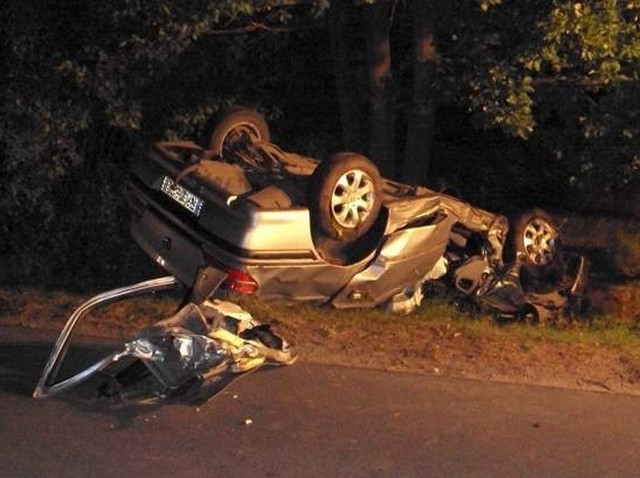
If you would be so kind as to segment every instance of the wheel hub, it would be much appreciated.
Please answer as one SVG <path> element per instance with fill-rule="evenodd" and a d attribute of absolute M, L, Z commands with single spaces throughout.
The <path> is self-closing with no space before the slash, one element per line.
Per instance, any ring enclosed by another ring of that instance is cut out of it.
<path fill-rule="evenodd" d="M 374 205 L 373 188 L 373 182 L 369 175 L 363 171 L 359 170 L 353 170 L 345 173 L 338 179 L 331 198 L 331 203 L 332 215 L 335 221 L 341 226 L 347 228 L 355 228 L 369 217 Z"/>
<path fill-rule="evenodd" d="M 525 252 L 528 258 L 533 264 L 540 265 L 547 265 L 552 261 L 555 251 L 555 231 L 553 227 L 545 221 L 540 219 L 533 219 L 526 227 L 524 231 L 523 243 Z"/>

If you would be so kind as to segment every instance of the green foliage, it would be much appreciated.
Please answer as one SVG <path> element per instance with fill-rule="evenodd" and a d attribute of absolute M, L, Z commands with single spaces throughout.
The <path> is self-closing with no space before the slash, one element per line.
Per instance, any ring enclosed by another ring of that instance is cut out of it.
<path fill-rule="evenodd" d="M 0 104 L 0 257 L 4 266 L 0 280 L 16 280 L 35 275 L 55 277 L 57 268 L 74 261 L 74 265 L 100 262 L 125 267 L 130 244 L 122 186 L 134 148 L 160 138 L 204 138 L 214 115 L 231 102 L 259 108 L 271 118 L 285 119 L 314 134 L 281 136 L 299 151 L 306 145 L 318 154 L 338 140 L 327 137 L 308 116 L 336 125 L 331 59 L 325 22 L 328 0 L 295 3 L 276 0 L 121 0 L 116 2 L 52 0 L 44 7 L 34 0 L 7 0 L 0 18 L 0 47 L 4 64 Z M 523 140 L 539 157 L 528 163 L 508 154 L 509 167 L 497 164 L 499 171 L 515 171 L 519 179 L 556 180 L 546 188 L 582 198 L 573 192 L 593 194 L 595 201 L 612 194 L 637 193 L 640 170 L 640 78 L 640 4 L 635 1 L 466 0 L 442 3 L 436 39 L 440 57 L 438 89 L 443 102 L 470 110 L 475 125 L 498 129 Z M 402 51 L 394 57 L 400 111 L 406 110 L 411 86 L 411 2 L 396 2 L 393 44 Z M 289 119 L 281 112 L 295 102 L 299 116 Z M 366 55 L 357 51 L 352 63 L 361 64 Z M 483 187 L 498 191 L 491 178 Z M 464 153 L 476 155 L 477 145 Z M 95 276 L 111 272 L 96 269 Z M 358 70 L 351 78 L 365 77 Z M 107 246 L 99 239 L 111 237 Z"/>
<path fill-rule="evenodd" d="M 288 34 L 272 35 L 268 30 L 286 24 L 290 16 L 286 7 L 279 8 L 276 2 L 240 0 L 175 1 L 69 2 L 62 0 L 50 2 L 43 11 L 39 2 L 11 0 L 3 8 L 0 29 L 5 67 L 0 95 L 0 215 L 0 258 L 3 264 L 0 280 L 7 282 L 39 277 L 42 282 L 80 282 L 115 277 L 126 268 L 134 246 L 128 234 L 128 213 L 123 190 L 129 159 L 137 146 L 164 137 L 202 137 L 213 115 L 232 101 L 259 107 L 274 81 L 269 60 L 291 44 Z"/>
<path fill-rule="evenodd" d="M 478 116 L 487 115 L 486 121 L 509 130 L 516 136 L 523 138 L 528 138 L 534 130 L 535 122 L 532 114 L 533 96 L 534 89 L 531 76 L 519 74 L 514 67 L 504 64 L 497 64 L 488 69 L 484 75 L 474 78 L 470 82 L 470 95 L 469 102 L 472 109 L 478 112 Z"/>
<path fill-rule="evenodd" d="M 640 59 L 640 32 L 638 28 L 638 21 L 640 17 L 640 4 L 631 1 L 621 2 L 614 0 L 599 0 L 582 2 L 555 2 L 546 22 L 539 25 L 544 31 L 542 46 L 525 60 L 529 68 L 539 71 L 544 68 L 550 68 L 556 75 L 563 74 L 590 80 L 602 84 L 637 78 L 638 71 L 637 64 Z"/>
<path fill-rule="evenodd" d="M 501 4 L 503 0 L 478 0 L 478 4 L 481 11 L 485 12 L 489 10 L 491 8 Z"/>
<path fill-rule="evenodd" d="M 639 138 L 638 119 L 640 112 L 638 97 L 640 92 L 640 3 L 629 1 L 602 0 L 586 2 L 555 2 L 546 22 L 538 25 L 543 32 L 542 42 L 522 57 L 522 63 L 528 70 L 540 77 L 539 98 L 540 107 L 553 111 L 562 121 L 565 139 L 556 138 L 554 149 L 567 157 L 573 156 L 582 173 L 574 176 L 573 181 L 584 188 L 607 177 L 610 185 L 603 185 L 605 191 L 637 181 L 638 143 Z M 545 96 L 559 84 L 565 95 L 565 102 L 547 102 Z M 575 157 L 576 145 L 580 148 L 580 158 Z M 572 132 L 567 139 L 567 131 Z"/>
<path fill-rule="evenodd" d="M 544 107 L 544 99 L 537 94 L 548 85 L 567 84 L 579 91 L 587 89 L 598 90 L 625 88 L 626 83 L 638 81 L 640 53 L 640 4 L 613 0 L 596 0 L 581 2 L 558 0 L 554 2 L 534 1 L 517 3 L 493 1 L 480 3 L 480 9 L 485 14 L 468 14 L 445 26 L 447 35 L 455 35 L 455 42 L 444 40 L 441 44 L 445 53 L 453 47 L 452 53 L 463 55 L 463 83 L 470 85 L 470 105 L 490 124 L 497 125 L 518 136 L 528 137 L 532 134 L 536 123 L 533 105 Z M 463 52 L 461 47 L 466 47 L 469 54 Z"/>
<path fill-rule="evenodd" d="M 639 151 L 640 85 L 640 8 L 639 2 L 607 0 L 567 1 L 530 0 L 525 2 L 506 2 L 498 1 L 460 2 L 458 8 L 452 7 L 439 24 L 438 44 L 442 57 L 442 71 L 446 80 L 445 91 L 461 105 L 469 108 L 475 124 L 490 128 L 498 127 L 507 134 L 527 140 L 529 150 L 546 159 L 552 169 L 538 172 L 538 176 L 547 175 L 549 180 L 547 187 L 556 191 L 566 190 L 566 200 L 606 208 L 607 198 L 637 194 L 640 189 Z"/>

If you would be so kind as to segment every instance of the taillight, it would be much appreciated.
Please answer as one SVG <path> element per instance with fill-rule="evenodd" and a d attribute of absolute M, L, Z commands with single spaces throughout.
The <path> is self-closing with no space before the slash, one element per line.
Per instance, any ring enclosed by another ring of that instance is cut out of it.
<path fill-rule="evenodd" d="M 226 272 L 228 276 L 222 286 L 225 289 L 244 294 L 252 294 L 256 292 L 258 288 L 258 284 L 248 273 L 234 269 L 227 269 Z"/>

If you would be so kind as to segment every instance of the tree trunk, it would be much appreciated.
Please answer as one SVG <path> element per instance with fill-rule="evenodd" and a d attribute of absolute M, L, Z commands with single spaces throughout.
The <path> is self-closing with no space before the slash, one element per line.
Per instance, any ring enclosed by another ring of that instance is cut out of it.
<path fill-rule="evenodd" d="M 402 170 L 402 179 L 407 182 L 422 183 L 426 182 L 430 165 L 433 141 L 435 133 L 435 121 L 437 105 L 437 85 L 436 81 L 438 56 L 434 43 L 434 31 L 438 2 L 428 2 L 424 0 L 414 0 L 412 4 L 414 23 L 414 74 L 413 97 L 408 123 L 407 139 Z"/>
<path fill-rule="evenodd" d="M 364 152 L 366 148 L 365 133 L 365 126 L 367 96 L 363 94 L 361 86 L 363 82 L 362 74 L 363 68 L 355 44 L 357 40 L 354 36 L 359 31 L 359 27 L 356 23 L 356 9 L 348 2 L 333 2 L 329 11 L 329 16 L 331 43 L 336 91 L 339 105 L 343 148 L 347 150 L 357 152 Z"/>
<path fill-rule="evenodd" d="M 395 176 L 395 107 L 393 99 L 393 85 L 391 67 L 391 51 L 389 37 L 389 32 L 393 16 L 396 0 L 378 0 L 374 4 L 363 6 L 365 18 L 370 90 L 369 137 L 368 155 L 376 164 L 384 176 L 391 178 Z"/>

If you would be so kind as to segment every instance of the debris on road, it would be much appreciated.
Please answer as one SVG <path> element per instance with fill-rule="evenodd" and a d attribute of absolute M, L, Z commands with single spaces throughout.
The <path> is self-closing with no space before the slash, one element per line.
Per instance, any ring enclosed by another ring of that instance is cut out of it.
<path fill-rule="evenodd" d="M 163 278 L 108 292 L 95 297 L 79 307 L 68 321 L 56 344 L 33 395 L 38 399 L 58 394 L 91 379 L 100 381 L 97 389 L 102 396 L 112 397 L 117 396 L 142 402 L 154 403 L 162 399 L 178 399 L 182 397 L 198 401 L 205 401 L 223 388 L 237 376 L 269 364 L 276 365 L 293 364 L 295 358 L 287 342 L 272 332 L 269 325 L 260 323 L 238 305 L 220 300 L 207 300 L 199 305 L 188 303 L 171 316 L 139 331 L 132 340 L 124 344 L 122 348 L 66 380 L 54 382 L 68 348 L 71 334 L 80 319 L 94 308 L 132 293 L 168 287 L 176 282 L 171 278 Z"/>

